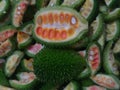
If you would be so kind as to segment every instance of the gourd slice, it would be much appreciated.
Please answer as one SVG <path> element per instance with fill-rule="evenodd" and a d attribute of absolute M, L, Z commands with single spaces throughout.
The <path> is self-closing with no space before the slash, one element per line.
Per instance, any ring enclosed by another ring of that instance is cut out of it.
<path fill-rule="evenodd" d="M 27 34 L 23 32 L 19 31 L 17 34 L 17 38 L 18 46 L 20 49 L 23 48 L 27 47 L 32 41 L 32 40 L 29 34 Z"/>
<path fill-rule="evenodd" d="M 95 85 L 91 85 L 93 86 L 83 87 L 83 90 L 108 90 L 106 88 L 99 86 Z"/>
<path fill-rule="evenodd" d="M 107 41 L 114 40 L 118 39 L 120 35 L 120 21 L 114 21 L 116 22 L 112 22 L 106 25 L 106 39 Z"/>
<path fill-rule="evenodd" d="M 3 90 L 15 90 L 15 89 L 8 87 L 1 85 L 0 84 L 0 89 Z"/>
<path fill-rule="evenodd" d="M 80 90 L 79 85 L 77 82 L 73 81 L 72 81 L 69 83 L 68 84 L 63 90 Z"/>
<path fill-rule="evenodd" d="M 31 45 L 27 48 L 26 53 L 29 57 L 34 57 L 39 51 L 40 53 L 40 51 L 43 47 L 44 46 L 38 43 L 33 44 L 35 45 Z"/>
<path fill-rule="evenodd" d="M 30 73 L 24 72 L 20 72 L 22 73 L 17 74 L 18 80 L 9 80 L 9 82 L 11 86 L 12 87 L 18 90 L 33 90 L 33 89 L 37 82 L 37 78 L 33 72 L 28 72 Z"/>
<path fill-rule="evenodd" d="M 97 75 L 90 78 L 97 84 L 106 88 L 115 90 L 119 90 L 120 88 L 120 82 L 118 78 L 112 75 L 98 74 Z"/>
<path fill-rule="evenodd" d="M 12 24 L 16 27 L 20 27 L 20 26 L 22 23 L 23 18 L 24 14 L 25 13 L 30 2 L 30 0 L 21 0 L 17 1 L 17 3 L 15 5 L 14 10 L 13 8 L 12 19 Z"/>
<path fill-rule="evenodd" d="M 109 74 L 120 75 L 119 66 L 116 61 L 112 50 L 111 48 L 112 48 L 113 41 L 112 41 L 108 42 L 108 43 L 105 48 L 103 54 L 103 61 L 104 59 L 103 66 L 105 71 Z"/>
<path fill-rule="evenodd" d="M 101 59 L 101 51 L 100 47 L 98 43 L 92 43 L 88 45 L 87 52 L 87 59 L 86 59 L 89 66 L 91 70 L 91 75 L 93 75 L 100 69 Z"/>
<path fill-rule="evenodd" d="M 98 10 L 98 4 L 97 0 L 86 0 L 82 7 L 81 6 L 80 12 L 83 17 L 84 17 L 89 21 L 87 22 L 91 22 L 96 18 Z"/>
<path fill-rule="evenodd" d="M 113 48 L 113 53 L 116 54 L 120 53 L 120 46 L 119 48 L 120 43 L 120 39 L 118 39 L 115 44 Z"/>
<path fill-rule="evenodd" d="M 83 34 L 86 33 L 86 32 L 88 28 L 88 24 L 86 20 L 79 14 L 75 10 L 65 7 L 61 7 L 57 6 L 59 7 L 52 7 L 44 8 L 37 12 L 35 16 L 35 27 L 33 33 L 34 38 L 39 42 L 48 46 L 67 46 L 72 44 L 78 41 L 82 38 Z"/>
<path fill-rule="evenodd" d="M 67 6 L 73 8 L 77 8 L 82 5 L 85 0 L 71 0 L 73 1 L 69 0 L 64 0 L 62 4 L 62 6 Z"/>
<path fill-rule="evenodd" d="M 2 19 L 7 12 L 9 8 L 10 4 L 10 0 L 0 0 L 0 19 Z"/>
<path fill-rule="evenodd" d="M 91 28 L 90 33 L 92 33 L 91 39 L 92 41 L 97 40 L 99 40 L 97 39 L 101 36 L 104 29 L 104 24 L 103 19 L 101 14 L 99 14 L 96 19 L 96 20 L 93 21 L 91 25 Z"/>
<path fill-rule="evenodd" d="M 13 54 L 8 57 L 5 65 L 5 75 L 8 77 L 12 76 L 12 75 L 15 71 L 20 62 L 24 55 L 24 53 L 20 51 L 15 51 Z"/>

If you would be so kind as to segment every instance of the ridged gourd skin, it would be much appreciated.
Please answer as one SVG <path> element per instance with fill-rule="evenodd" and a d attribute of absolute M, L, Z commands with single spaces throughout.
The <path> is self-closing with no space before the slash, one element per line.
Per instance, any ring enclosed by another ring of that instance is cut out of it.
<path fill-rule="evenodd" d="M 42 82 L 47 83 L 45 82 L 58 83 L 63 83 L 71 80 L 76 78 L 82 71 L 85 67 L 86 66 L 86 62 L 77 52 L 70 50 L 65 50 L 53 49 L 45 48 L 41 50 L 34 58 L 33 66 L 34 66 L 35 73 L 40 80 Z"/>

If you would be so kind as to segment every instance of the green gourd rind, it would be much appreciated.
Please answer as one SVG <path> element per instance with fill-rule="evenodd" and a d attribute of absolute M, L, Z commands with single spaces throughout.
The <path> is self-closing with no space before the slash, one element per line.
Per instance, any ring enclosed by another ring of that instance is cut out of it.
<path fill-rule="evenodd" d="M 0 54 L 0 58 L 3 58 L 10 55 L 13 51 L 15 48 L 15 44 L 13 40 L 12 39 L 8 39 L 4 41 L 0 46 L 0 50 L 1 50 Z"/>
<path fill-rule="evenodd" d="M 119 90 L 120 88 L 120 81 L 116 76 L 112 75 L 101 74 L 97 74 L 96 76 L 91 77 L 91 78 L 93 81 L 95 83 L 106 88 L 115 90 Z"/>
<path fill-rule="evenodd" d="M 15 89 L 8 87 L 1 85 L 0 84 L 0 89 L 3 90 L 15 90 Z"/>
<path fill-rule="evenodd" d="M 73 51 L 69 50 L 67 50 L 53 49 L 45 48 L 41 50 L 34 58 L 33 67 L 34 65 L 34 71 L 38 78 L 40 78 L 40 81 L 43 82 L 59 83 L 63 83 L 71 80 L 75 78 L 77 78 L 77 77 L 79 74 L 84 68 L 86 64 L 86 62 L 83 57 L 82 57 L 76 52 L 72 50 Z"/>
<path fill-rule="evenodd" d="M 5 76 L 4 72 L 0 69 L 0 85 L 7 86 L 9 86 L 9 83 L 6 77 Z"/>
<path fill-rule="evenodd" d="M 105 0 L 106 5 L 110 8 L 112 8 L 116 6 L 118 2 L 116 1 L 118 0 Z"/>
<path fill-rule="evenodd" d="M 104 28 L 104 23 L 103 18 L 101 14 L 99 14 L 96 19 L 96 20 L 92 22 L 91 26 L 91 30 L 93 30 L 93 35 L 92 33 L 91 39 L 92 41 L 97 40 L 98 40 L 101 35 L 102 35 Z"/>
<path fill-rule="evenodd" d="M 2 19 L 8 10 L 10 5 L 10 0 L 1 0 L 0 3 L 0 10 L 1 8 L 0 13 L 0 19 Z"/>
<path fill-rule="evenodd" d="M 85 87 L 84 86 L 82 90 L 95 90 L 93 89 L 98 90 L 108 90 L 105 88 L 100 86 L 94 85 L 90 85 L 92 86 Z"/>
<path fill-rule="evenodd" d="M 96 42 L 92 42 L 94 43 L 90 43 L 87 48 L 86 61 L 87 59 L 88 66 L 89 66 L 91 71 L 91 75 L 95 75 L 98 70 L 100 69 L 101 65 L 101 58 L 102 60 L 101 55 L 101 49 L 100 45 Z"/>
<path fill-rule="evenodd" d="M 99 10 L 98 8 L 99 4 L 98 6 L 98 1 L 96 0 L 86 0 L 82 7 L 81 6 L 80 13 L 81 13 L 83 17 L 85 17 L 88 21 L 89 22 L 91 23 L 96 17 Z"/>
<path fill-rule="evenodd" d="M 61 0 L 50 0 L 49 4 L 47 5 L 50 6 L 59 6 L 61 4 Z"/>
<path fill-rule="evenodd" d="M 63 90 L 71 90 L 69 89 L 74 90 L 80 90 L 79 84 L 75 81 L 72 81 L 69 83 L 68 84 Z"/>
<path fill-rule="evenodd" d="M 19 0 L 21 1 L 16 1 L 16 2 L 13 9 L 12 14 L 11 22 L 14 27 L 20 27 L 21 26 L 24 15 L 30 2 L 30 0 L 29 1 L 27 0 Z"/>
<path fill-rule="evenodd" d="M 41 10 L 36 13 L 34 23 L 35 21 L 35 27 L 33 32 L 33 36 L 37 42 L 41 42 L 39 43 L 44 44 L 48 46 L 56 47 L 69 46 L 75 43 L 81 39 L 86 31 L 88 31 L 88 24 L 87 22 L 79 13 L 72 9 L 67 7 L 62 7 L 56 6 L 54 7 L 50 7 L 41 9 Z M 47 23 L 50 23 L 50 26 L 47 28 L 42 26 L 45 25 L 46 27 Z M 64 27 L 64 24 L 68 24 L 67 27 L 69 28 L 61 28 Z M 54 14 L 55 16 L 55 17 L 53 16 Z M 55 24 L 53 23 L 54 21 L 55 23 Z M 58 16 L 60 15 L 61 17 Z M 63 17 L 65 16 L 66 18 Z M 48 18 L 45 17 L 50 17 Z M 51 16 L 52 14 L 52 18 Z M 57 27 L 56 25 L 57 23 Z M 61 23 L 58 23 L 59 22 Z"/>
<path fill-rule="evenodd" d="M 6 76 L 8 77 L 12 76 L 12 75 L 15 71 L 20 62 L 24 55 L 24 53 L 20 51 L 14 51 L 13 54 L 8 57 L 6 62 L 4 71 Z"/>
<path fill-rule="evenodd" d="M 117 8 L 112 11 L 104 15 L 104 21 L 107 22 L 112 22 L 119 19 L 120 17 L 120 8 Z"/>
<path fill-rule="evenodd" d="M 31 72 L 30 73 L 27 73 L 27 72 L 21 72 L 21 73 L 17 74 L 18 80 L 9 80 L 9 83 L 10 83 L 11 87 L 15 88 L 16 90 L 33 90 L 35 86 L 37 85 L 38 81 L 37 77 L 35 75 L 31 74 Z M 26 82 L 24 80 L 26 80 Z M 30 75 L 32 75 L 30 76 Z M 31 77 L 32 76 L 32 77 Z M 32 78 L 32 79 L 31 78 Z"/>
<path fill-rule="evenodd" d="M 62 4 L 60 5 L 65 6 L 72 8 L 77 8 L 83 4 L 85 0 L 71 0 L 73 1 L 68 0 L 64 0 Z"/>
<path fill-rule="evenodd" d="M 103 61 L 104 59 L 103 65 L 104 69 L 108 74 L 119 75 L 120 73 L 118 68 L 120 67 L 118 66 L 113 53 L 112 49 L 113 41 L 112 41 L 108 42 L 108 43 L 105 48 L 104 50 L 103 57 Z"/>
<path fill-rule="evenodd" d="M 106 25 L 106 39 L 107 41 L 114 40 L 114 41 L 118 39 L 120 35 L 120 20 L 119 20 L 112 22 Z"/>

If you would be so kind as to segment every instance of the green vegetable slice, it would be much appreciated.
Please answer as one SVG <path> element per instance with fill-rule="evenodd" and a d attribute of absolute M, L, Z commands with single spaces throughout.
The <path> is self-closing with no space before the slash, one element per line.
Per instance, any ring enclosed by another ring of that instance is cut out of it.
<path fill-rule="evenodd" d="M 112 75 L 98 74 L 97 75 L 90 78 L 97 84 L 106 88 L 115 90 L 119 90 L 120 88 L 120 82 L 118 78 Z"/>
<path fill-rule="evenodd" d="M 106 88 L 99 86 L 95 85 L 91 85 L 93 86 L 83 87 L 83 90 L 108 90 Z"/>
<path fill-rule="evenodd" d="M 21 60 L 24 55 L 23 52 L 19 51 L 15 51 L 13 54 L 8 57 L 5 65 L 5 75 L 8 77 L 12 76 L 12 75 L 15 71 Z"/>
<path fill-rule="evenodd" d="M 15 90 L 15 89 L 4 86 L 0 85 L 0 89 L 3 90 Z"/>
<path fill-rule="evenodd" d="M 48 46 L 55 46 L 53 47 L 62 46 L 67 46 L 73 44 L 81 39 L 86 32 L 88 28 L 88 24 L 86 20 L 77 12 L 74 10 L 70 8 L 65 7 L 61 7 L 57 6 L 59 7 L 52 7 L 44 8 L 37 12 L 35 16 L 35 27 L 33 32 L 33 36 L 36 40 L 37 41 Z"/>
<path fill-rule="evenodd" d="M 97 0 L 86 0 L 81 9 L 80 10 L 81 15 L 87 19 L 89 23 L 90 22 L 91 22 L 96 18 L 98 10 L 98 4 Z"/>

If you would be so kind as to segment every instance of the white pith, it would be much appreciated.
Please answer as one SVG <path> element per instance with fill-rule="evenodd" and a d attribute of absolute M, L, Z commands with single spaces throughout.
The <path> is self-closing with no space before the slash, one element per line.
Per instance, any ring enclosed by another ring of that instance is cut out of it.
<path fill-rule="evenodd" d="M 0 12 L 3 11 L 6 5 L 7 4 L 5 0 L 1 0 L 0 3 Z"/>
<path fill-rule="evenodd" d="M 69 23 L 65 23 L 61 24 L 60 21 L 56 22 L 55 21 L 52 25 L 50 24 L 45 24 L 41 25 L 43 28 L 52 28 L 58 31 L 61 31 L 61 29 L 67 31 L 72 28 L 73 30 L 74 28 L 74 34 L 71 36 L 70 36 L 67 38 L 63 40 L 51 40 L 43 38 L 39 36 L 38 37 L 36 32 L 35 33 L 37 37 L 42 39 L 43 40 L 47 42 L 65 42 L 75 38 L 75 37 L 79 35 L 79 33 L 86 29 L 87 29 L 85 24 L 84 24 L 79 20 L 80 19 L 75 16 L 71 13 L 66 11 L 65 15 L 66 14 L 68 14 L 73 15 L 73 17 L 72 21 L 70 22 Z M 59 15 L 61 15 L 59 14 L 64 11 L 61 10 L 59 13 L 57 10 L 55 10 L 51 12 Z M 73 27 L 72 25 L 69 24 L 72 22 L 74 24 L 76 24 L 74 23 L 78 23 L 78 28 L 75 28 L 73 24 Z M 44 12 L 40 15 L 43 16 L 41 15 L 46 15 L 52 11 L 46 11 L 48 12 Z M 40 26 L 40 25 L 37 24 L 35 29 L 36 30 L 36 28 Z M 74 17 L 77 18 L 77 22 L 76 21 L 74 18 Z"/>
<path fill-rule="evenodd" d="M 108 6 L 113 0 L 105 0 L 105 2 Z"/>
<path fill-rule="evenodd" d="M 116 53 L 120 52 L 120 45 L 119 47 L 120 43 L 120 38 L 116 43 L 113 49 L 113 52 Z"/>
<path fill-rule="evenodd" d="M 55 4 L 56 4 L 57 0 L 50 0 L 49 5 L 52 6 Z"/>
<path fill-rule="evenodd" d="M 75 2 L 79 0 L 64 0 L 63 4 L 61 5 L 73 5 L 75 3 L 77 3 Z"/>
<path fill-rule="evenodd" d="M 73 83 L 69 83 L 63 90 L 74 90 L 74 86 Z"/>
<path fill-rule="evenodd" d="M 93 0 L 86 0 L 81 9 L 80 8 L 80 13 L 81 13 L 83 17 L 87 18 L 90 14 L 93 9 L 94 5 L 94 4 Z"/>

